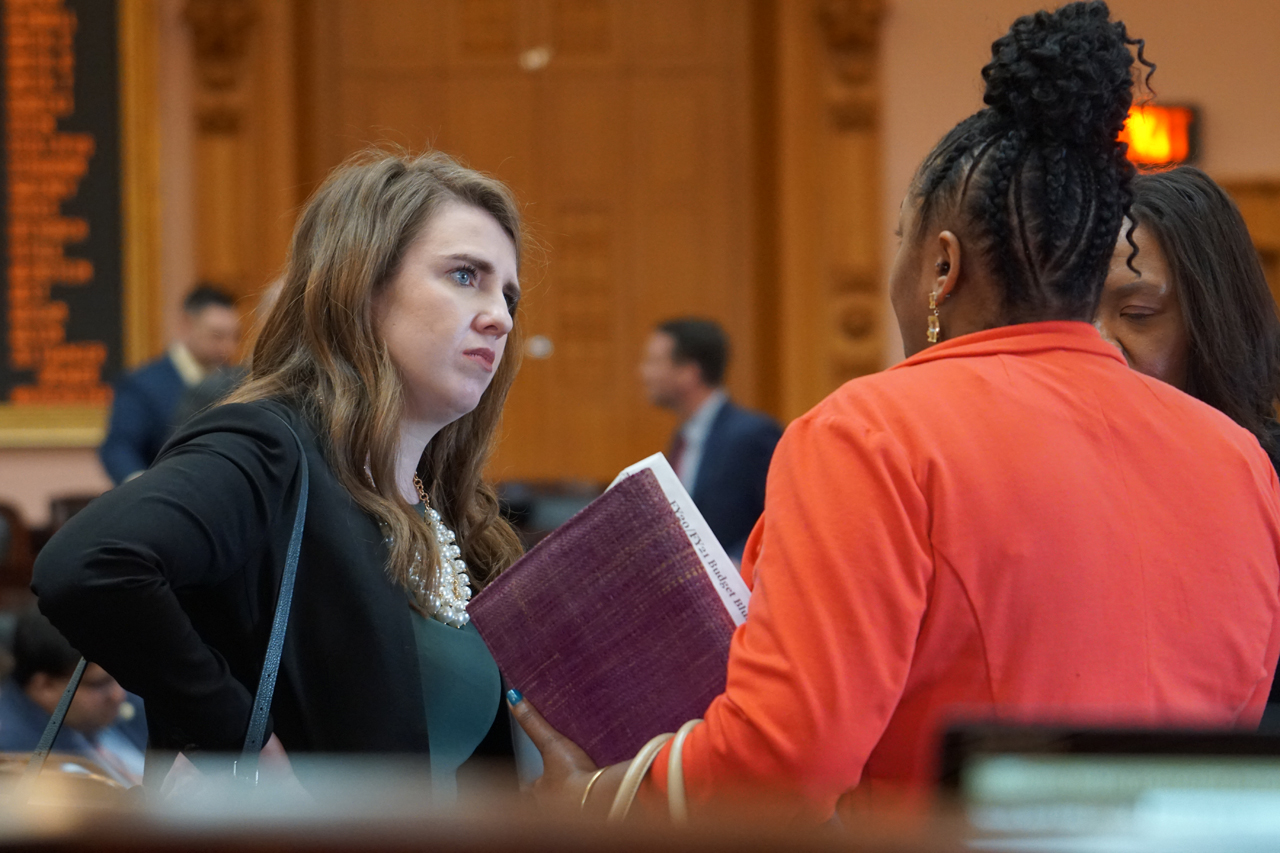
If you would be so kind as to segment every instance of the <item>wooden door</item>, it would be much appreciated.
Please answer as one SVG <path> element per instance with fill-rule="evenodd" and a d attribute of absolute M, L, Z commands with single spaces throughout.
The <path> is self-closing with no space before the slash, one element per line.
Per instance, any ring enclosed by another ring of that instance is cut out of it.
<path fill-rule="evenodd" d="M 675 420 L 646 403 L 635 371 L 642 344 L 656 321 L 691 312 L 714 317 L 726 325 L 735 346 L 729 381 L 735 396 L 750 405 L 757 401 L 755 252 L 750 238 L 753 219 L 750 22 L 745 0 L 316 0 L 302 6 L 307 61 L 302 96 L 302 164 L 312 185 L 345 156 L 369 143 L 389 142 L 417 149 L 432 145 L 509 182 L 524 205 L 536 247 L 523 269 L 526 329 L 543 347 L 526 357 L 506 410 L 504 437 L 490 470 L 494 479 L 611 479 L 619 468 L 664 447 Z"/>

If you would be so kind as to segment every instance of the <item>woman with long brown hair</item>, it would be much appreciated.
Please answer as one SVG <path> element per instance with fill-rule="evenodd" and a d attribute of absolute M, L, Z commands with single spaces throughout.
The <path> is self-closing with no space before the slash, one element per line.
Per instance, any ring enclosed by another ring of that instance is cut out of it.
<path fill-rule="evenodd" d="M 308 202 L 295 229 L 282 290 L 256 337 L 247 379 L 228 401 L 184 426 L 149 471 L 93 502 L 50 542 L 36 565 L 34 586 L 42 609 L 76 647 L 145 699 L 152 747 L 192 754 L 238 750 L 245 737 L 299 495 L 302 447 L 310 473 L 301 557 L 272 713 L 272 736 L 262 754 L 287 767 L 284 751 L 431 753 L 434 781 L 449 787 L 456 769 L 501 725 L 499 672 L 465 613 L 468 598 L 517 558 L 520 546 L 481 473 L 518 363 L 521 225 L 515 202 L 504 185 L 435 153 L 419 157 L 368 151 L 338 168 Z"/>

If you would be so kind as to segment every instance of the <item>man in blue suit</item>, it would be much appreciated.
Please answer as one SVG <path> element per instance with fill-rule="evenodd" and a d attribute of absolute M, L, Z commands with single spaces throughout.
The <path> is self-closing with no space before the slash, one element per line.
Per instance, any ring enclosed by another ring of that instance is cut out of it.
<path fill-rule="evenodd" d="M 115 385 L 112 409 L 106 438 L 99 450 L 100 459 L 114 483 L 118 484 L 147 469 L 175 427 L 175 412 L 186 391 L 234 358 L 239 342 L 240 317 L 231 296 L 208 285 L 195 288 L 184 300 L 179 338 L 164 355 L 121 377 Z"/>
<path fill-rule="evenodd" d="M 660 324 L 647 341 L 640 371 L 651 403 L 674 411 L 683 421 L 674 434 L 666 456 L 720 542 L 735 560 L 740 560 L 749 534 L 763 509 L 766 477 L 772 454 L 783 430 L 769 416 L 734 405 L 722 386 L 728 359 L 728 341 L 722 328 L 714 321 L 698 318 L 677 318 Z"/>

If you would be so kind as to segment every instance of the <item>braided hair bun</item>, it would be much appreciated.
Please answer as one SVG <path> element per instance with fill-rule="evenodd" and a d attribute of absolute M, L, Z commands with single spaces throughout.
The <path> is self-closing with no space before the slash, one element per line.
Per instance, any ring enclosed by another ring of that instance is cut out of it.
<path fill-rule="evenodd" d="M 1042 11 L 1017 19 L 1008 33 L 992 44 L 992 61 L 981 70 L 986 86 L 984 100 L 998 116 L 1032 137 L 1068 145 L 1114 148 L 1132 101 L 1131 56 L 1124 23 L 1110 21 L 1108 8 L 1104 2 L 1075 2 L 1052 13 Z"/>
<path fill-rule="evenodd" d="M 919 200 L 919 228 L 927 228 L 942 211 L 953 217 L 1003 288 L 1004 323 L 1054 319 L 1092 320 L 1119 230 L 1130 203 L 1129 182 L 1134 170 L 1125 157 L 1126 146 L 1117 140 L 1132 101 L 1130 45 L 1138 46 L 1138 61 L 1154 70 L 1142 55 L 1142 41 L 1129 38 L 1123 23 L 1110 21 L 1106 3 L 1094 0 L 1022 17 L 992 47 L 992 60 L 983 70 L 986 107 L 951 130 L 920 167 L 913 189 Z"/>

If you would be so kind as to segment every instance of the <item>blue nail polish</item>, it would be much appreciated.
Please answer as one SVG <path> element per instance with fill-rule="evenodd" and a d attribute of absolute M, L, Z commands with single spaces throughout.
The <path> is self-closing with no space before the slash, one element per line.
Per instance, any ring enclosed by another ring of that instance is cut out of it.
<path fill-rule="evenodd" d="M 512 688 L 507 691 L 506 697 L 509 704 L 514 706 L 519 704 L 523 699 L 523 695 L 519 690 Z"/>

